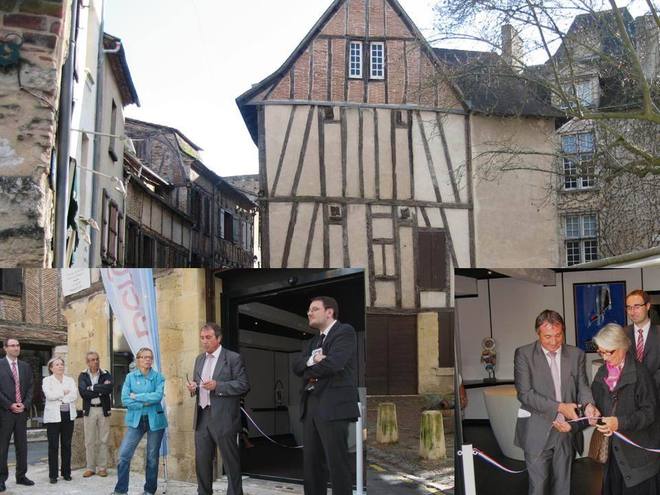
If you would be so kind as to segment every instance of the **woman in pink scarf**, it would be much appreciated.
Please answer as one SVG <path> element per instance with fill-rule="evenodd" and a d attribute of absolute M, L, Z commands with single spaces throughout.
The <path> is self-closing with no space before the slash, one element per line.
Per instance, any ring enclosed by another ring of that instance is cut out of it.
<path fill-rule="evenodd" d="M 607 495 L 657 495 L 660 491 L 660 455 L 631 446 L 612 433 L 619 432 L 640 445 L 652 448 L 660 448 L 660 421 L 656 420 L 658 413 L 658 401 L 654 381 L 644 366 L 640 363 L 628 352 L 631 343 L 620 325 L 611 323 L 603 327 L 593 339 L 605 363 L 597 372 L 592 385 L 593 396 L 597 407 L 603 416 L 602 423 L 595 427 L 610 439 L 609 456 L 604 468 L 603 487 L 602 494 Z"/>

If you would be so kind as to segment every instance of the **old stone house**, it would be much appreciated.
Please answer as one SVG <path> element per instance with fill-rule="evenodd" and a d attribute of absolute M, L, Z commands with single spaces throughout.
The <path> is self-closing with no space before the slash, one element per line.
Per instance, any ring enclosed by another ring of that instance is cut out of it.
<path fill-rule="evenodd" d="M 138 102 L 121 40 L 102 32 L 103 0 L 92 0 L 88 2 L 11 0 L 0 4 L 2 57 L 0 61 L 0 104 L 4 110 L 0 114 L 0 162 L 1 166 L 0 233 L 0 266 L 115 266 L 123 257 L 121 241 L 124 225 L 124 195 L 122 190 L 123 106 Z"/>
<path fill-rule="evenodd" d="M 70 1 L 26 0 L 10 0 L 0 3 L 0 123 L 0 226 L 0 266 L 49 266 L 53 259 L 51 244 L 55 214 L 55 176 L 57 113 L 61 97 L 60 84 L 71 23 Z"/>
<path fill-rule="evenodd" d="M 335 0 L 279 69 L 236 99 L 240 110 L 259 152 L 262 261 L 264 267 L 363 267 L 367 269 L 368 387 L 370 394 L 410 394 L 450 390 L 452 369 L 451 272 L 455 267 L 555 265 L 558 260 L 556 210 L 535 204 L 549 180 L 525 171 L 493 181 L 475 180 L 479 170 L 490 165 L 481 158 L 490 141 L 507 134 L 516 143 L 537 139 L 540 151 L 552 151 L 555 112 L 542 102 L 516 109 L 516 85 L 503 86 L 489 98 L 474 98 L 459 85 L 443 78 L 449 54 L 434 51 L 396 0 Z M 553 163 L 541 154 L 531 160 L 534 167 L 551 169 Z M 509 101 L 500 101 L 503 92 Z"/>
<path fill-rule="evenodd" d="M 59 271 L 52 269 L 0 269 L 0 341 L 3 345 L 9 337 L 18 339 L 21 345 L 21 359 L 32 366 L 34 381 L 34 406 L 31 412 L 32 426 L 39 426 L 43 412 L 44 402 L 41 386 L 43 368 L 54 353 L 64 351 L 67 341 L 67 331 L 63 313 L 62 294 Z"/>
<path fill-rule="evenodd" d="M 136 157 L 154 173 L 169 183 L 169 187 L 160 190 L 161 197 L 172 207 L 193 220 L 192 228 L 188 231 L 189 239 L 184 240 L 185 232 L 176 230 L 177 242 L 191 250 L 185 266 L 226 268 L 233 267 L 252 267 L 254 262 L 253 222 L 256 206 L 250 199 L 204 165 L 199 154 L 200 148 L 178 130 L 167 126 L 131 119 L 126 119 L 126 133 L 131 139 L 136 149 Z M 163 237 L 169 236 L 153 228 L 156 243 L 166 244 Z M 169 222 L 168 216 L 164 214 L 165 223 Z M 153 260 L 160 255 L 155 252 Z M 157 264 L 140 266 L 162 266 Z M 168 266 L 181 266 L 176 263 Z"/>
<path fill-rule="evenodd" d="M 627 119 L 600 121 L 596 119 L 573 118 L 558 129 L 560 140 L 556 194 L 561 224 L 561 264 L 572 265 L 650 248 L 660 244 L 660 202 L 656 201 L 660 181 L 650 162 L 640 159 L 644 153 L 658 158 L 658 124 L 635 119 L 632 115 Z M 573 20 L 561 45 L 551 59 L 540 68 L 550 80 L 552 63 L 558 67 L 566 97 L 554 96 L 553 103 L 571 116 L 578 114 L 578 103 L 585 113 L 621 112 L 631 114 L 640 107 L 640 80 L 644 78 L 650 86 L 657 104 L 657 87 L 660 80 L 660 29 L 650 14 L 633 18 L 626 8 L 621 8 L 621 18 L 643 72 L 643 76 L 630 69 L 630 57 L 618 32 L 615 16 L 611 10 L 578 15 Z M 635 155 L 630 149 L 641 150 Z"/>

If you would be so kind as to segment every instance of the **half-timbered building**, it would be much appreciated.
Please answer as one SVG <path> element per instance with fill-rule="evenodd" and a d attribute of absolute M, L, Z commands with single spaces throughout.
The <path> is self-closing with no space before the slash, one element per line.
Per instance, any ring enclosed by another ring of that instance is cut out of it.
<path fill-rule="evenodd" d="M 158 215 L 155 228 L 149 212 L 141 216 L 142 220 L 133 225 L 134 229 L 140 228 L 145 232 L 150 231 L 148 255 L 137 266 L 172 267 L 184 266 L 218 268 L 252 267 L 254 263 L 253 223 L 256 206 L 249 198 L 207 167 L 201 160 L 199 147 L 175 128 L 133 119 L 126 119 L 126 134 L 131 138 L 135 148 L 137 162 L 146 166 L 146 171 L 168 185 L 158 190 L 159 200 L 148 205 L 161 205 L 154 210 Z M 146 249 L 142 247 L 134 245 L 126 247 L 132 254 Z M 145 236 L 133 236 L 138 241 Z M 193 225 L 187 225 L 185 219 L 191 221 Z M 185 247 L 186 254 L 181 250 L 181 246 Z"/>
<path fill-rule="evenodd" d="M 21 346 L 21 359 L 28 363 L 32 369 L 34 385 L 34 397 L 32 409 L 29 413 L 31 426 L 43 426 L 40 420 L 43 416 L 44 398 L 41 389 L 42 372 L 48 361 L 55 352 L 60 355 L 66 354 L 67 334 L 66 322 L 63 315 L 62 291 L 60 283 L 60 271 L 55 269 L 14 269 L 0 269 L 0 359 L 4 358 L 6 354 L 4 349 L 7 339 L 12 338 L 18 339 Z"/>
<path fill-rule="evenodd" d="M 504 112 L 493 114 L 472 103 L 455 83 L 444 78 L 445 62 L 436 54 L 396 0 L 335 0 L 279 69 L 236 99 L 240 110 L 259 152 L 262 261 L 264 267 L 363 267 L 367 268 L 368 388 L 370 394 L 421 393 L 449 389 L 453 363 L 451 339 L 451 272 L 454 267 L 485 266 L 554 265 L 557 259 L 557 225 L 555 211 L 534 206 L 533 197 L 542 187 L 538 177 L 521 172 L 494 184 L 475 180 L 484 147 L 502 131 L 510 134 L 512 141 L 553 134 L 554 120 L 538 112 L 525 115 Z M 552 143 L 539 142 L 539 147 L 552 149 Z"/>

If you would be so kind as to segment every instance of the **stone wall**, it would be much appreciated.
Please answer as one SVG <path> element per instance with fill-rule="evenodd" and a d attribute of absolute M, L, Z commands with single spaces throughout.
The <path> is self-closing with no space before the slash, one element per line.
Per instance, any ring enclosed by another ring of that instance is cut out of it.
<path fill-rule="evenodd" d="M 165 393 L 169 426 L 169 444 L 168 471 L 171 479 L 191 481 L 195 479 L 194 464 L 194 437 L 192 426 L 194 407 L 194 399 L 190 397 L 185 388 L 186 372 L 190 376 L 196 355 L 200 352 L 198 330 L 206 320 L 205 293 L 205 270 L 184 269 L 157 271 L 156 276 L 156 288 L 162 371 L 166 378 Z M 109 368 L 109 332 L 107 300 L 101 284 L 95 284 L 91 290 L 83 292 L 81 297 L 71 296 L 68 300 L 64 315 L 68 323 L 69 350 L 67 364 L 71 374 L 77 378 L 78 373 L 85 368 L 85 354 L 90 348 L 100 353 L 102 367 Z M 111 420 L 110 451 L 110 465 L 116 465 L 118 450 L 125 431 L 124 422 L 124 409 L 113 409 Z M 146 436 L 135 454 L 132 468 L 136 471 L 144 471 Z"/>
<path fill-rule="evenodd" d="M 55 141 L 60 82 L 64 48 L 68 31 L 65 20 L 69 13 L 70 0 L 0 0 L 0 41 L 23 39 L 19 51 L 19 64 L 0 70 L 0 189 L 3 193 L 0 197 L 0 266 L 48 266 L 52 258 L 50 243 L 52 235 L 53 209 L 53 191 L 49 182 L 51 156 Z"/>

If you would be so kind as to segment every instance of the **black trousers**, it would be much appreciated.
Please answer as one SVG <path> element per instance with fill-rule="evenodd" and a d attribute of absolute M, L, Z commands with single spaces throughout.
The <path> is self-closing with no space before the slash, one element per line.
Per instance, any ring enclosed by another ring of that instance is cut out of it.
<path fill-rule="evenodd" d="M 348 450 L 348 436 L 349 420 L 326 421 L 318 417 L 319 408 L 318 397 L 310 393 L 307 398 L 306 411 L 303 420 L 303 429 L 304 491 L 305 495 L 327 495 L 327 488 L 328 478 L 330 478 L 333 495 L 352 495 L 352 480 Z"/>
<path fill-rule="evenodd" d="M 211 421 L 211 407 L 204 409 L 198 408 L 197 425 L 195 433 L 195 451 L 196 473 L 198 485 L 198 495 L 209 495 L 213 493 L 212 487 L 213 477 L 213 462 L 215 458 L 216 447 L 219 448 L 222 458 L 223 466 L 228 478 L 227 495 L 243 495 L 240 461 L 240 454 L 237 439 L 237 433 L 226 435 L 219 435 L 217 427 Z"/>
<path fill-rule="evenodd" d="M 16 478 L 19 479 L 25 476 L 27 472 L 27 412 L 16 414 L 8 410 L 2 410 L 0 413 L 0 481 L 5 482 L 8 477 L 8 467 L 7 463 L 8 457 L 8 451 L 12 434 L 14 435 L 14 442 L 16 457 Z"/>
<path fill-rule="evenodd" d="M 71 444 L 74 427 L 74 422 L 70 417 L 70 412 L 60 411 L 61 421 L 57 423 L 46 423 L 48 446 L 49 477 L 54 479 L 58 477 L 58 448 L 61 443 L 61 473 L 63 477 L 71 475 Z"/>

